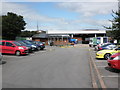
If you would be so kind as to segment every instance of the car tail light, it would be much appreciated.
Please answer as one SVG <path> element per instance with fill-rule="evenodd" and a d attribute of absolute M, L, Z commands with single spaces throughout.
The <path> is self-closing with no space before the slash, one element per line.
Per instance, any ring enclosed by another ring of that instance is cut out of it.
<path fill-rule="evenodd" d="M 102 48 L 98 48 L 101 50 L 102 50 Z"/>

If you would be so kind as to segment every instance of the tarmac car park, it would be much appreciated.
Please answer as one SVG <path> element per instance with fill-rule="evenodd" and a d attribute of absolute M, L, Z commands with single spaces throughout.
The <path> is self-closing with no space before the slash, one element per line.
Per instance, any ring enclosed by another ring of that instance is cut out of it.
<path fill-rule="evenodd" d="M 101 78 L 100 80 L 102 84 L 100 85 L 103 85 L 103 88 L 109 88 L 114 90 L 118 88 L 119 88 L 119 81 L 120 65 L 120 55 L 119 57 L 120 53 L 120 47 L 117 48 L 112 50 L 107 50 L 95 51 L 94 48 L 91 48 L 90 50 L 91 58 L 94 63 L 94 67 L 95 66 L 97 70 L 96 72 L 98 73 L 94 75 L 100 76 L 98 77 Z M 106 58 L 105 60 L 105 56 L 103 55 L 108 54 L 110 55 L 108 55 L 108 59 Z M 96 75 L 98 74 L 99 72 L 99 75 Z M 97 80 L 96 82 L 98 82 Z"/>
<path fill-rule="evenodd" d="M 118 85 L 117 86 L 118 82 L 118 73 L 117 73 L 113 71 L 110 71 L 113 69 L 108 68 L 108 65 L 107 60 L 96 59 L 95 56 L 96 50 L 95 52 L 93 48 L 88 48 L 91 49 L 91 53 L 95 63 L 96 63 L 97 67 L 99 70 L 101 74 L 101 78 L 102 77 L 104 81 L 107 86 L 107 87 L 112 88 L 116 88 Z M 20 62 L 26 62 L 27 63 L 28 60 L 29 61 L 30 56 L 34 56 L 34 59 L 36 55 L 38 58 L 39 54 L 42 56 L 46 55 L 46 53 L 45 55 L 46 51 L 43 50 L 43 52 L 36 52 L 32 54 L 28 55 L 24 57 L 20 57 L 16 56 L 12 57 L 13 56 L 6 56 L 3 58 L 8 58 L 11 60 L 8 60 L 9 64 L 12 64 L 10 63 L 11 61 L 14 62 L 15 61 L 15 57 L 17 61 Z M 54 53 L 54 48 L 56 47 L 52 47 L 48 46 L 50 47 L 50 49 L 48 53 L 47 51 L 48 57 L 53 51 Z M 74 46 L 76 47 L 72 47 L 72 50 L 74 50 L 74 48 L 80 48 L 78 47 Z M 27 61 L 24 60 L 20 60 L 20 59 L 24 59 L 23 58 L 27 60 Z M 33 62 L 33 64 L 38 64 L 35 62 Z M 57 50 L 59 51 L 60 50 L 64 50 L 62 49 L 64 48 Z M 46 62 L 44 60 L 41 61 Z M 28 63 L 30 64 L 32 63 L 30 62 Z M 55 48 L 58 49 L 58 47 Z M 67 49 L 70 50 L 70 48 Z M 51 48 L 52 48 L 52 52 L 51 49 Z M 41 60 L 36 60 L 39 61 Z M 14 57 L 14 61 L 13 59 Z M 31 61 L 33 61 L 32 59 Z"/>

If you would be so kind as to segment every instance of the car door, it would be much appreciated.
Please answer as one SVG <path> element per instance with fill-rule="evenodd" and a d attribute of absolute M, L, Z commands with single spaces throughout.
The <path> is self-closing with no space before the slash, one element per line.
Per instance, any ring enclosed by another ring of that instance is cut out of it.
<path fill-rule="evenodd" d="M 6 47 L 5 53 L 7 53 L 14 54 L 15 52 L 15 47 L 13 47 L 14 45 L 10 42 L 6 42 L 5 47 L 6 45 L 5 49 Z"/>
<path fill-rule="evenodd" d="M 1 41 L 0 42 L 0 51 L 1 53 L 5 53 L 5 42 Z"/>

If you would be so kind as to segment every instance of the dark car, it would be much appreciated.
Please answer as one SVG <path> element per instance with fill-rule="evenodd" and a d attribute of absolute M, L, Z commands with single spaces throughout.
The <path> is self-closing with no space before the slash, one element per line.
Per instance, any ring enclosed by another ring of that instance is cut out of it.
<path fill-rule="evenodd" d="M 38 49 L 39 50 L 45 49 L 44 48 L 44 44 L 43 43 L 39 43 L 38 41 L 27 40 L 30 42 L 36 45 L 37 45 Z M 42 47 L 42 45 L 43 45 L 43 46 Z"/>
<path fill-rule="evenodd" d="M 22 44 L 22 45 L 27 47 L 30 53 L 33 52 L 34 49 L 33 48 L 31 45 L 29 45 L 22 41 L 16 41 L 21 44 Z"/>
<path fill-rule="evenodd" d="M 43 50 L 45 48 L 45 44 L 43 42 L 37 41 L 33 41 L 33 43 L 37 44 L 40 48 L 40 50 Z"/>
<path fill-rule="evenodd" d="M 31 46 L 33 51 L 38 50 L 38 46 L 36 44 L 32 43 L 28 40 L 21 40 L 28 45 L 30 45 Z"/>
<path fill-rule="evenodd" d="M 101 50 L 102 50 L 109 49 L 107 50 L 113 49 L 117 47 L 115 44 L 111 43 L 110 44 L 106 44 L 99 47 L 98 46 L 98 51 Z"/>

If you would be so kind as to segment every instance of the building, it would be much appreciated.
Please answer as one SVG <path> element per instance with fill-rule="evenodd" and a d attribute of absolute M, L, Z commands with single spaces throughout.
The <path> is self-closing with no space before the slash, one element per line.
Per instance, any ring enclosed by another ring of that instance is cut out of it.
<path fill-rule="evenodd" d="M 53 41 L 55 45 L 63 44 L 61 45 L 66 44 L 68 43 L 70 38 L 75 39 L 79 40 L 78 41 L 78 43 L 88 44 L 87 43 L 89 42 L 89 38 L 92 37 L 101 37 L 106 36 L 106 31 L 105 30 L 91 29 L 86 29 L 84 30 L 78 30 L 74 31 L 76 30 L 70 31 L 61 31 L 63 32 L 59 31 L 50 31 L 50 30 L 46 33 L 41 33 L 37 34 L 32 37 L 33 39 L 34 40 L 46 42 L 47 45 L 49 41 Z"/>

